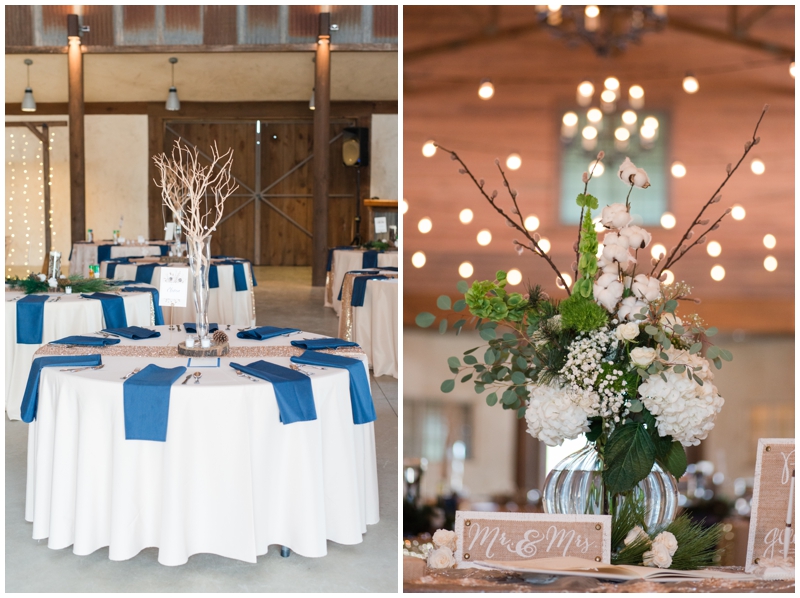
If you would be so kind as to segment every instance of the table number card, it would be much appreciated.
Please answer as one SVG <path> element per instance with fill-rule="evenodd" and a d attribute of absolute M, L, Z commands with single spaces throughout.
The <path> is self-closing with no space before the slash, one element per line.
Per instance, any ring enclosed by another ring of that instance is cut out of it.
<path fill-rule="evenodd" d="M 761 559 L 779 559 L 794 558 L 795 554 L 794 519 L 795 511 L 794 503 L 795 485 L 795 439 L 759 439 L 757 453 L 753 496 L 751 506 L 751 517 L 745 571 L 751 572 Z"/>
<path fill-rule="evenodd" d="M 188 268 L 178 268 L 160 267 L 160 274 L 159 306 L 185 307 L 187 305 L 188 285 L 188 280 L 189 272 Z"/>
<path fill-rule="evenodd" d="M 610 564 L 611 515 L 559 515 L 528 513 L 498 513 L 457 511 L 455 527 L 457 538 L 456 563 L 459 568 L 470 568 L 481 562 L 525 560 L 539 558 L 573 556 Z"/>
<path fill-rule="evenodd" d="M 387 230 L 387 217 L 374 217 L 374 223 L 375 233 L 377 234 L 389 232 Z"/>

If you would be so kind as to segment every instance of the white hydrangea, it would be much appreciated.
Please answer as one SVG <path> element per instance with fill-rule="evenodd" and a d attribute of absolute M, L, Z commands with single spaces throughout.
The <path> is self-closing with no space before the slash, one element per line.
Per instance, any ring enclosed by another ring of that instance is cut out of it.
<path fill-rule="evenodd" d="M 588 414 L 571 400 L 567 392 L 563 389 L 547 385 L 535 385 L 531 393 L 531 398 L 525 415 L 528 425 L 528 433 L 542 441 L 549 446 L 559 446 L 564 440 L 577 438 L 581 434 L 589 431 Z"/>
<path fill-rule="evenodd" d="M 684 373 L 678 374 L 671 370 L 664 372 L 666 382 L 659 376 L 651 376 L 639 387 L 638 391 L 643 403 L 656 419 L 656 423 L 660 436 L 670 435 L 684 446 L 698 445 L 705 438 L 713 427 L 716 416 L 720 411 L 724 402 L 713 383 L 713 374 L 706 359 L 696 354 L 691 356 L 687 351 L 679 350 L 673 347 L 666 351 L 669 363 L 685 365 L 689 368 L 700 367 L 694 374 L 703 381 L 702 387 Z"/>

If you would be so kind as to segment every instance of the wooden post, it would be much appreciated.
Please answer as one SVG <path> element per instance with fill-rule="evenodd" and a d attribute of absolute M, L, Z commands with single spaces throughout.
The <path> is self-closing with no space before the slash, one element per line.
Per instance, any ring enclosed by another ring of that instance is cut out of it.
<path fill-rule="evenodd" d="M 320 27 L 316 49 L 315 70 L 314 150 L 313 167 L 314 188 L 313 193 L 313 239 L 312 286 L 325 286 L 326 278 L 326 266 L 328 246 L 328 194 L 330 178 L 330 54 L 330 12 L 322 12 L 319 16 Z"/>
<path fill-rule="evenodd" d="M 85 185 L 84 103 L 83 74 L 83 59 L 81 46 L 80 31 L 77 15 L 67 15 L 68 33 L 68 105 L 69 127 L 70 183 L 71 243 L 84 239 L 86 234 Z"/>

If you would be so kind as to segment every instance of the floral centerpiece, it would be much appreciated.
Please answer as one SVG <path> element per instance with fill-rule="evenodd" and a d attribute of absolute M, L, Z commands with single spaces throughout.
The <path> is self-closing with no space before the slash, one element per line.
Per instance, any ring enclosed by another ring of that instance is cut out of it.
<path fill-rule="evenodd" d="M 667 282 L 667 271 L 695 246 L 703 244 L 731 209 L 710 220 L 705 213 L 721 201 L 719 193 L 760 138 L 756 136 L 765 108 L 738 164 L 727 166 L 727 175 L 674 247 L 649 261 L 645 252 L 652 240 L 650 232 L 632 222 L 631 197 L 633 190 L 649 188 L 649 175 L 626 158 L 617 171 L 618 178 L 628 189 L 624 202 L 612 203 L 599 212 L 604 232 L 601 246 L 592 216 L 601 203 L 588 192 L 593 170 L 605 155 L 600 151 L 591 171 L 583 174 L 583 191 L 576 198 L 581 214 L 572 268 L 576 279 L 571 288 L 535 235 L 525 229 L 516 191 L 512 189 L 499 161 L 495 161 L 511 200 L 508 210 L 500 206 L 497 190 L 489 193 L 455 152 L 439 147 L 461 165 L 460 173 L 470 176 L 491 206 L 526 239 L 512 241 L 518 254 L 529 251 L 548 262 L 568 297 L 560 301 L 547 295 L 540 285 L 531 285 L 526 294 L 508 292 L 506 273 L 499 270 L 494 281 L 459 282 L 458 289 L 465 297 L 454 302 L 447 296 L 438 297 L 438 308 L 459 312 L 468 309 L 482 338 L 488 343 L 480 360 L 479 346 L 447 360 L 454 378 L 443 381 L 442 392 L 452 392 L 457 380 L 471 382 L 490 407 L 499 404 L 527 421 L 528 432 L 551 447 L 584 434 L 588 447 L 558 465 L 546 481 L 543 500 L 546 512 L 605 513 L 613 515 L 612 562 L 692 569 L 710 564 L 720 530 L 703 528 L 682 517 L 674 521 L 677 504 L 677 480 L 688 467 L 684 446 L 696 445 L 706 438 L 724 402 L 713 382 L 713 371 L 732 359 L 730 352 L 710 342 L 717 330 L 678 306 L 696 303 L 686 282 Z M 421 313 L 416 321 L 425 328 L 437 319 L 432 313 Z M 460 333 L 468 318 L 461 318 L 452 326 Z M 443 333 L 449 325 L 444 318 L 439 327 Z"/>

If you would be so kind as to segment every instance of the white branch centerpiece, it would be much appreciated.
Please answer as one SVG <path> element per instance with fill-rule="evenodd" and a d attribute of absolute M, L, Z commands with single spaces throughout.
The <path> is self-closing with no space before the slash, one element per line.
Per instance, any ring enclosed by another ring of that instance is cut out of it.
<path fill-rule="evenodd" d="M 196 324 L 197 336 L 204 348 L 210 345 L 208 314 L 209 274 L 210 262 L 210 240 L 222 218 L 225 201 L 238 188 L 231 173 L 233 154 L 232 148 L 223 154 L 219 153 L 215 143 L 211 150 L 211 157 L 207 165 L 201 164 L 198 150 L 182 144 L 176 140 L 170 157 L 163 153 L 153 158 L 162 178 L 154 183 L 161 189 L 163 204 L 170 209 L 186 236 L 190 267 L 193 278 L 193 296 L 196 313 Z"/>
<path fill-rule="evenodd" d="M 647 189 L 650 185 L 647 173 L 626 158 L 618 170 L 618 177 L 627 188 L 626 199 L 603 208 L 599 218 L 606 231 L 601 249 L 591 211 L 599 209 L 599 200 L 587 192 L 594 168 L 605 157 L 601 151 L 591 172 L 583 173 L 584 188 L 575 201 L 581 209 L 573 267 L 575 282 L 570 289 L 550 255 L 539 245 L 539 236 L 526 230 L 517 194 L 495 160 L 510 200 L 504 209 L 496 191 L 488 192 L 456 153 L 441 146 L 477 186 L 485 200 L 526 239 L 512 241 L 518 254 L 528 251 L 546 260 L 569 297 L 560 301 L 550 298 L 539 285 L 530 286 L 527 294 L 508 292 L 505 272 L 499 270 L 494 281 L 459 282 L 458 289 L 465 296 L 455 302 L 443 294 L 436 303 L 441 310 L 469 311 L 486 345 L 465 351 L 462 358 L 448 357 L 448 366 L 455 377 L 442 382 L 442 392 L 452 392 L 457 381 L 473 383 L 477 393 L 485 393 L 488 406 L 499 404 L 527 421 L 529 434 L 553 447 L 585 434 L 588 446 L 560 462 L 548 475 L 542 495 L 546 513 L 612 514 L 612 562 L 689 569 L 711 565 L 720 529 L 699 527 L 683 517 L 674 520 L 677 507 L 677 484 L 688 466 L 684 446 L 698 445 L 708 435 L 724 402 L 713 383 L 713 371 L 732 359 L 731 352 L 713 345 L 709 339 L 718 331 L 706 325 L 697 314 L 678 314 L 680 302 L 698 304 L 686 282 L 667 283 L 665 269 L 671 267 L 696 245 L 702 245 L 731 209 L 709 219 L 705 213 L 721 200 L 719 193 L 760 138 L 757 134 L 766 106 L 738 163 L 726 166 L 726 176 L 674 247 L 651 260 L 641 256 L 652 240 L 649 232 L 633 223 L 630 197 L 635 188 Z M 437 317 L 428 312 L 417 315 L 417 325 L 431 326 Z M 459 333 L 468 320 L 468 315 L 452 324 Z M 446 317 L 439 323 L 440 332 L 445 332 L 449 324 Z"/>

